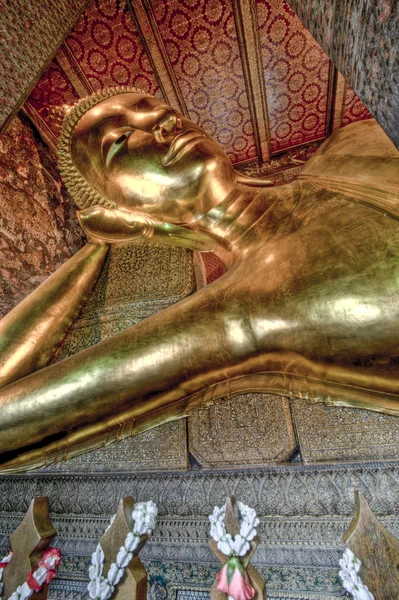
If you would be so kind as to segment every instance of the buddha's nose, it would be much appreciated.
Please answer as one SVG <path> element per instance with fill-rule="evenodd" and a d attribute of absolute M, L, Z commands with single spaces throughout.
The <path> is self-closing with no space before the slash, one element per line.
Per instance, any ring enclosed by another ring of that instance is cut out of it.
<path fill-rule="evenodd" d="M 169 110 L 162 115 L 158 122 L 153 128 L 152 132 L 157 142 L 161 144 L 165 144 L 171 141 L 173 139 L 169 136 L 176 134 L 181 128 L 181 120 L 179 116 L 173 111 Z"/>

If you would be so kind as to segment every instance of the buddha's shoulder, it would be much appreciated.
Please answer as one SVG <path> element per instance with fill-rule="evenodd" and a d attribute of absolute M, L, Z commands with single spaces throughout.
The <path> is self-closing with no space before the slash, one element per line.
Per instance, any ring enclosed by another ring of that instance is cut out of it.
<path fill-rule="evenodd" d="M 399 216 L 399 152 L 391 141 L 374 119 L 370 119 L 349 125 L 337 131 L 326 140 L 315 154 L 304 166 L 298 179 L 341 192 Z"/>
<path fill-rule="evenodd" d="M 328 156 L 351 155 L 359 157 L 399 158 L 399 152 L 395 146 L 374 118 L 362 121 L 356 122 L 339 129 L 326 139 L 316 153 L 319 157 L 321 155 Z"/>

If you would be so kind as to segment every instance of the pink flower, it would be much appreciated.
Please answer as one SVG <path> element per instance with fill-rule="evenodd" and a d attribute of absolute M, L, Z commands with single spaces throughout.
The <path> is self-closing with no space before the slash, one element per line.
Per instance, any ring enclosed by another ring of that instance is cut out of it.
<path fill-rule="evenodd" d="M 234 600 L 251 600 L 255 594 L 255 590 L 251 585 L 247 574 L 242 564 L 237 556 L 232 556 L 216 576 L 217 582 L 216 589 L 225 593 L 234 598 Z"/>
<path fill-rule="evenodd" d="M 61 552 L 59 548 L 48 548 L 43 554 L 41 561 L 38 563 L 38 567 L 44 567 L 48 570 L 46 578 L 46 582 L 48 585 L 56 575 L 56 569 L 59 565 L 61 560 Z"/>
<path fill-rule="evenodd" d="M 28 575 L 26 581 L 26 582 L 31 589 L 37 592 L 38 591 L 40 590 L 42 586 L 41 585 L 33 576 L 34 571 L 32 570 L 31 570 Z"/>

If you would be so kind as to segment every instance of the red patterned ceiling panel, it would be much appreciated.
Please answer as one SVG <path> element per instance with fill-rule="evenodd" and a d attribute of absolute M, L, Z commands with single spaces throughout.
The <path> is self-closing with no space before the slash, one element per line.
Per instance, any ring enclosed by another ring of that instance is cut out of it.
<path fill-rule="evenodd" d="M 342 114 L 342 126 L 347 125 L 354 122 L 367 119 L 372 118 L 371 114 L 348 84 L 346 84 Z"/>
<path fill-rule="evenodd" d="M 230 0 L 177 0 L 170 2 L 163 0 L 153 0 L 151 4 L 164 45 L 187 106 L 191 119 L 199 124 L 209 133 L 214 136 L 228 153 L 234 163 L 256 157 L 256 152 L 253 131 L 234 21 L 232 6 Z"/>
<path fill-rule="evenodd" d="M 53 111 L 53 109 L 62 105 L 72 103 L 80 98 L 66 75 L 59 65 L 56 60 L 53 60 L 31 93 L 25 105 L 25 107 L 39 129 L 43 129 L 43 124 L 48 127 L 53 135 L 57 137 L 60 127 L 60 123 Z"/>
<path fill-rule="evenodd" d="M 328 57 L 301 23 L 295 14 L 283 0 L 256 0 L 259 24 L 270 127 L 272 152 L 276 152 L 324 137 L 326 133 L 329 76 L 330 70 Z"/>
<path fill-rule="evenodd" d="M 138 87 L 151 94 L 158 95 L 159 91 L 157 82 L 124 0 L 94 0 L 79 21 L 65 43 L 92 89 L 97 90 L 108 86 L 125 85 Z"/>
<path fill-rule="evenodd" d="M 124 0 L 93 0 L 79 20 L 59 52 L 60 65 L 55 59 L 51 64 L 33 90 L 25 106 L 29 115 L 46 137 L 46 125 L 56 137 L 59 131 L 59 122 L 55 113 L 48 109 L 78 100 L 82 94 L 109 86 L 123 85 L 136 86 L 153 95 L 160 95 L 157 82 Z"/>

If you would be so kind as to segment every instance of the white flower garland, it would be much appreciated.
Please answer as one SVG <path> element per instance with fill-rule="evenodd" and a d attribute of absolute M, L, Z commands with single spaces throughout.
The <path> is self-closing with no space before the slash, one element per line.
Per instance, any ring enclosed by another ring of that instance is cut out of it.
<path fill-rule="evenodd" d="M 10 561 L 13 555 L 13 554 L 12 550 L 9 554 L 0 561 L 0 599 L 1 597 L 1 596 L 3 588 L 3 583 L 1 583 L 4 569 Z"/>
<path fill-rule="evenodd" d="M 141 536 L 145 534 L 150 535 L 155 526 L 158 511 L 155 503 L 151 501 L 135 504 L 132 515 L 134 522 L 134 527 L 133 532 L 129 532 L 117 555 L 116 562 L 111 564 L 106 578 L 102 575 L 104 566 L 105 559 L 103 551 L 99 543 L 92 556 L 91 565 L 89 569 L 90 582 L 88 586 L 89 597 L 93 600 L 108 600 L 112 595 L 116 586 L 117 586 L 124 574 L 126 568 L 132 559 L 134 550 L 137 548 L 141 540 Z M 110 527 L 115 516 L 111 520 Z"/>
<path fill-rule="evenodd" d="M 338 561 L 341 568 L 339 572 L 339 576 L 341 579 L 345 590 L 351 594 L 355 600 L 375 600 L 373 595 L 365 584 L 361 580 L 359 574 L 358 575 L 361 566 L 361 562 L 353 553 L 349 548 L 346 548 L 342 558 Z"/>
<path fill-rule="evenodd" d="M 32 595 L 34 591 L 39 591 L 42 587 L 44 583 L 50 583 L 56 573 L 56 569 L 61 561 L 61 554 L 59 548 L 48 548 L 43 554 L 36 570 L 29 573 L 26 580 L 22 585 L 18 586 L 15 592 L 10 596 L 9 600 L 26 600 Z M 0 561 L 0 582 L 2 581 L 3 571 L 11 560 L 13 555 L 12 551 Z M 0 600 L 3 600 L 1 595 L 3 588 L 3 583 L 0 583 Z"/>
<path fill-rule="evenodd" d="M 259 519 L 257 518 L 255 510 L 239 501 L 237 503 L 241 518 L 240 532 L 232 538 L 231 534 L 227 533 L 224 522 L 226 509 L 226 505 L 220 508 L 216 506 L 213 511 L 213 514 L 208 517 L 211 523 L 210 535 L 217 543 L 218 549 L 226 555 L 230 556 L 234 555 L 239 556 L 244 556 L 250 548 L 249 542 L 253 540 L 257 533 L 256 528 L 259 524 Z"/>

